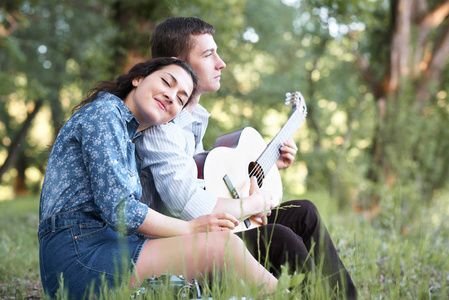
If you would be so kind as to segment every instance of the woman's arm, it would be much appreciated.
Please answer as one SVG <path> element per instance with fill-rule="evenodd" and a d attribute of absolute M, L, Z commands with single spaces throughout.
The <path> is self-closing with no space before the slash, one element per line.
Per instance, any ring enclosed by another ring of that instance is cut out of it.
<path fill-rule="evenodd" d="M 199 232 L 231 230 L 240 223 L 237 219 L 231 215 L 226 213 L 221 213 L 205 215 L 189 221 L 185 221 L 167 216 L 148 208 L 148 212 L 143 222 L 136 232 L 151 236 L 164 237 L 168 237 L 192 234 Z"/>
<path fill-rule="evenodd" d="M 99 213 L 101 218 L 116 230 L 131 232 L 135 231 L 142 223 L 147 213 L 147 206 L 139 202 L 140 192 L 139 178 L 137 172 L 134 153 L 134 144 L 129 140 L 133 137 L 134 131 L 128 128 L 127 124 L 133 125 L 137 130 L 137 121 L 132 119 L 127 123 L 123 122 L 126 118 L 133 117 L 132 113 L 128 110 L 122 100 L 110 94 L 106 94 L 85 108 L 82 114 L 82 119 L 79 123 L 77 139 L 81 145 L 81 153 L 85 168 L 89 178 L 89 188 L 92 193 L 95 208 Z"/>

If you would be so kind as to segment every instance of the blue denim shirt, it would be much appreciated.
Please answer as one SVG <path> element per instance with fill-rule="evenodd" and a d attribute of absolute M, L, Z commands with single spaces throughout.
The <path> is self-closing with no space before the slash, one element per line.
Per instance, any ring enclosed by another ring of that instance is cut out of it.
<path fill-rule="evenodd" d="M 40 221 L 62 212 L 79 211 L 94 214 L 106 222 L 116 230 L 124 224 L 128 232 L 136 230 L 142 223 L 148 211 L 148 206 L 140 202 L 142 190 L 136 166 L 134 140 L 141 135 L 136 133 L 139 124 L 136 118 L 120 98 L 108 93 L 100 93 L 99 97 L 94 101 L 78 110 L 65 124 L 60 131 L 52 149 L 47 166 L 40 201 Z"/>

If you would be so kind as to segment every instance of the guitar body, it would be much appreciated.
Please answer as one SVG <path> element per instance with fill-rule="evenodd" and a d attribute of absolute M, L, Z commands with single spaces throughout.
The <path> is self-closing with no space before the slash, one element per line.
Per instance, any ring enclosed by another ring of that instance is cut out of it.
<path fill-rule="evenodd" d="M 267 145 L 261 135 L 254 128 L 248 127 L 241 130 L 224 135 L 217 139 L 212 150 L 194 156 L 198 170 L 198 178 L 204 179 L 206 189 L 217 197 L 234 198 L 226 184 L 223 178 L 227 175 L 232 184 L 235 188 L 240 198 L 249 197 L 250 179 L 251 168 L 254 172 L 254 163 L 262 153 L 266 149 Z M 276 166 L 271 167 L 267 172 L 256 165 L 256 171 L 253 175 L 257 177 L 260 188 L 269 191 L 276 200 L 280 202 L 282 198 L 282 181 L 278 170 Z M 262 224 L 255 218 L 249 218 L 252 225 L 247 229 L 243 222 L 234 231 L 246 230 Z"/>
<path fill-rule="evenodd" d="M 259 188 L 269 191 L 278 204 L 282 201 L 282 181 L 278 170 L 275 164 L 280 155 L 280 149 L 285 141 L 291 138 L 307 115 L 307 108 L 303 97 L 300 92 L 286 93 L 285 104 L 292 104 L 293 113 L 272 141 L 267 145 L 261 135 L 254 129 L 250 127 L 221 136 L 216 141 L 212 150 L 194 155 L 198 171 L 198 178 L 204 180 L 206 189 L 217 197 L 230 198 L 243 198 L 249 196 L 250 178 L 256 176 Z M 262 225 L 261 220 L 254 217 L 241 216 L 241 219 L 246 219 L 233 231 L 240 231 L 250 229 Z M 250 221 L 249 228 L 245 225 Z"/>

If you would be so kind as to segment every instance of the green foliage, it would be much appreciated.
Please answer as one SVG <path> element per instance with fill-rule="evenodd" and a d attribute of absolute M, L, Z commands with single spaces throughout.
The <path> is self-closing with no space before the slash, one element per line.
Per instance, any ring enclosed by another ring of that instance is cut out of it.
<path fill-rule="evenodd" d="M 289 111 L 281 105 L 284 92 L 300 90 L 305 96 L 309 111 L 306 128 L 296 136 L 296 142 L 301 145 L 300 161 L 305 162 L 308 170 L 307 182 L 308 188 L 325 188 L 339 198 L 343 206 L 368 184 L 363 180 L 370 166 L 369 154 L 365 150 L 374 136 L 378 120 L 375 111 L 375 99 L 362 79 L 355 52 L 371 62 L 371 71 L 377 79 L 383 76 L 389 48 L 390 17 L 389 4 L 385 1 L 273 1 L 269 0 L 221 1 L 216 3 L 208 1 L 138 1 L 130 2 L 106 0 L 89 1 L 82 5 L 57 1 L 37 1 L 18 1 L 4 12 L 18 11 L 20 27 L 9 36 L 2 38 L 3 51 L 0 51 L 2 101 L 0 101 L 3 126 L 0 131 L 11 140 L 16 134 L 23 119 L 10 112 L 10 103 L 20 101 L 29 108 L 36 99 L 45 98 L 51 109 L 52 127 L 55 134 L 71 108 L 97 80 L 112 79 L 125 62 L 126 56 L 131 51 L 149 56 L 148 38 L 155 25 L 171 15 L 197 16 L 215 25 L 219 53 L 228 65 L 223 71 L 221 90 L 217 94 L 203 95 L 201 103 L 214 112 L 205 141 L 206 148 L 210 148 L 218 135 L 249 126 L 255 127 L 269 140 L 276 131 L 268 121 L 264 122 L 266 112 L 273 108 L 288 117 Z M 36 144 L 28 139 L 21 151 L 28 149 L 27 161 L 27 167 L 34 166 L 43 172 L 45 155 L 40 154 L 46 145 Z M 428 158 L 419 167 L 430 169 L 432 163 L 446 169 L 446 165 Z M 444 130 L 439 130 L 426 123 L 426 131 L 444 135 Z M 433 148 L 435 155 L 441 157 L 442 144 Z M 434 181 L 424 189 L 430 191 L 441 184 Z M 401 127 L 393 122 L 387 126 L 394 126 L 399 133 Z M 444 105 L 438 108 L 444 121 Z M 7 149 L 7 141 L 2 141 L 0 147 Z M 390 160 L 398 165 L 396 169 L 403 160 Z M 402 144 L 388 139 L 392 144 Z"/>
<path fill-rule="evenodd" d="M 48 154 L 46 149 L 73 107 L 96 81 L 111 79 L 135 60 L 149 56 L 149 37 L 154 26 L 170 16 L 197 16 L 214 25 L 219 54 L 228 65 L 222 71 L 221 88 L 218 92 L 201 96 L 201 104 L 213 112 L 204 141 L 205 148 L 211 148 L 217 136 L 249 126 L 256 128 L 268 142 L 278 132 L 291 111 L 282 104 L 285 92 L 299 90 L 304 95 L 308 108 L 306 122 L 294 137 L 299 149 L 294 166 L 282 172 L 286 195 L 296 199 L 307 189 L 327 191 L 338 200 L 340 209 L 355 203 L 369 204 L 377 192 L 385 203 L 396 187 L 390 184 L 385 171 L 387 166 L 405 193 L 430 201 L 432 194 L 447 185 L 449 168 L 448 141 L 448 67 L 443 65 L 442 81 L 429 86 L 427 91 L 431 96 L 424 109 L 417 111 L 414 106 L 416 95 L 414 78 L 404 78 L 397 93 L 387 96 L 387 118 L 380 116 L 380 84 L 372 85 L 370 79 L 379 83 L 389 68 L 391 26 L 393 18 L 390 7 L 392 3 L 384 0 L 341 1 L 245 0 L 208 1 L 204 0 L 146 1 L 96 0 L 68 2 L 35 0 L 10 2 L 0 10 L 0 24 L 9 28 L 8 14 L 13 15 L 19 26 L 8 35 L 0 37 L 0 162 L 4 161 L 10 150 L 9 146 L 38 98 L 46 101 L 26 139 L 18 150 L 20 163 L 2 178 L 0 189 L 11 191 L 18 174 L 25 170 L 28 190 L 35 193 L 39 190 Z M 376 141 L 382 141 L 384 165 L 373 157 Z M 366 78 L 364 63 L 368 63 L 371 79 Z M 430 9 L 437 5 L 438 1 L 427 1 Z M 412 32 L 412 40 L 416 40 L 416 28 Z"/>
<path fill-rule="evenodd" d="M 75 103 L 79 103 L 83 94 L 97 81 L 112 78 L 107 71 L 112 62 L 108 56 L 111 52 L 108 43 L 116 30 L 107 23 L 107 8 L 100 11 L 96 9 L 102 2 L 88 3 L 84 6 L 58 1 L 37 1 L 20 1 L 9 11 L 11 18 L 17 19 L 17 27 L 7 38 L 7 51 L 0 51 L 0 80 L 0 98 L 1 115 L 0 130 L 2 137 L 0 141 L 0 153 L 2 164 L 9 150 L 19 152 L 19 160 L 24 169 L 34 168 L 43 174 L 47 154 L 46 150 Z M 45 100 L 44 112 L 49 109 L 49 113 L 43 122 L 38 114 L 38 121 L 34 123 L 38 137 L 28 134 L 28 138 L 22 142 L 20 149 L 9 149 L 10 144 L 16 137 L 27 115 L 31 112 L 37 100 Z M 28 179 L 29 188 L 34 192 L 40 188 L 40 179 Z M 11 172 L 2 178 L 8 185 L 12 185 L 15 172 Z M 45 128 L 48 121 L 53 131 Z"/>
<path fill-rule="evenodd" d="M 389 1 L 349 1 L 235 0 L 215 1 L 201 0 L 125 1 L 115 0 L 65 1 L 21 0 L 5 2 L 0 9 L 0 25 L 10 29 L 12 20 L 6 17 L 13 14 L 17 27 L 8 35 L 0 35 L 0 164 L 5 159 L 11 143 L 37 99 L 45 99 L 45 104 L 20 149 L 20 159 L 25 161 L 28 188 L 34 193 L 39 190 L 47 156 L 46 148 L 72 108 L 96 81 L 111 79 L 126 67 L 129 52 L 149 57 L 149 36 L 155 25 L 170 16 L 197 16 L 214 25 L 219 53 L 228 66 L 222 71 L 221 89 L 216 93 L 202 96 L 201 104 L 214 113 L 204 140 L 205 149 L 211 148 L 217 136 L 249 126 L 254 127 L 269 141 L 284 123 L 291 110 L 282 104 L 285 92 L 299 90 L 305 97 L 309 113 L 305 123 L 294 137 L 300 150 L 292 167 L 282 172 L 285 199 L 308 198 L 316 202 L 333 234 L 344 261 L 354 275 L 363 298 L 444 298 L 448 296 L 447 271 L 449 267 L 440 254 L 448 249 L 447 206 L 448 194 L 442 192 L 449 178 L 449 130 L 448 90 L 449 68 L 444 65 L 441 81 L 429 87 L 430 101 L 420 111 L 415 108 L 416 91 L 411 79 L 405 79 L 397 93 L 388 97 L 386 119 L 380 119 L 378 96 L 363 76 L 360 59 L 369 62 L 372 79 L 381 80 L 388 68 L 392 16 Z M 0 263 L 0 279 L 3 293 L 25 297 L 28 281 L 39 282 L 35 233 L 37 226 L 37 199 L 1 203 L 0 257 L 9 257 Z M 373 193 L 378 196 L 381 211 L 377 218 L 368 221 L 347 210 L 354 203 L 370 206 Z M 382 164 L 373 160 L 371 149 L 376 138 L 385 146 L 382 158 L 393 176 L 387 177 Z M 18 172 L 16 167 L 3 177 L 0 196 L 5 199 L 4 187 L 11 187 Z M 216 285 L 210 292 L 215 295 L 231 295 L 228 288 Z M 374 170 L 381 181 L 373 182 L 368 175 Z M 306 292 L 319 298 L 318 290 L 311 287 Z M 131 292 L 125 288 L 117 294 L 117 298 Z M 439 1 L 427 1 L 431 10 Z M 103 298 L 114 296 L 105 289 Z"/>
<path fill-rule="evenodd" d="M 448 173 L 449 160 L 446 154 L 449 146 L 449 133 L 447 129 L 449 125 L 449 114 L 446 97 L 439 99 L 437 95 L 444 96 L 448 92 L 443 90 L 433 96 L 433 100 L 426 106 L 419 110 L 415 105 L 413 95 L 416 93 L 414 87 L 410 87 L 402 92 L 394 101 L 389 101 L 387 118 L 380 126 L 380 132 L 381 142 L 385 144 L 385 152 L 382 158 L 387 162 L 395 176 L 385 179 L 393 182 L 393 186 L 398 186 L 403 188 L 407 198 L 418 198 L 426 202 L 432 201 L 434 192 L 444 186 Z"/>

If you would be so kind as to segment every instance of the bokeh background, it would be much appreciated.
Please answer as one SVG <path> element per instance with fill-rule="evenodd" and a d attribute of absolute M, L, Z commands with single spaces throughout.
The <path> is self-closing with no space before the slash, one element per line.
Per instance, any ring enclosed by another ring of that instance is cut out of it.
<path fill-rule="evenodd" d="M 291 108 L 284 105 L 285 92 L 301 91 L 306 101 L 309 114 L 293 138 L 300 149 L 293 165 L 282 172 L 285 200 L 307 198 L 316 204 L 359 291 L 360 299 L 447 299 L 449 295 L 449 262 L 445 256 L 449 247 L 449 53 L 449 1 L 422 0 L 151 0 L 0 0 L 0 299 L 39 299 L 44 297 L 40 283 L 37 236 L 39 195 L 48 156 L 48 150 L 63 123 L 70 117 L 71 110 L 97 81 L 115 79 L 136 63 L 150 58 L 149 39 L 154 26 L 171 16 L 196 16 L 214 25 L 218 52 L 227 64 L 222 73 L 221 88 L 218 92 L 201 96 L 201 102 L 213 115 L 205 139 L 205 149 L 211 148 L 217 136 L 249 126 L 256 128 L 269 143 L 291 114 Z"/>
<path fill-rule="evenodd" d="M 332 1 L 278 0 L 169 1 L 79 0 L 58 1 L 52 0 L 15 1 L 1 0 L 0 16 L 0 200 L 12 200 L 18 195 L 39 194 L 48 155 L 48 149 L 71 110 L 97 81 L 109 80 L 126 71 L 137 62 L 150 58 L 149 39 L 153 28 L 169 16 L 196 16 L 214 25 L 220 55 L 227 64 L 222 76 L 222 87 L 219 92 L 202 96 L 201 102 L 213 115 L 205 140 L 205 148 L 211 148 L 217 136 L 248 126 L 256 128 L 269 142 L 289 117 L 291 109 L 283 104 L 286 92 L 299 91 L 304 95 L 308 108 L 308 117 L 293 138 L 300 148 L 294 166 L 282 172 L 285 194 L 296 198 L 309 191 L 322 191 L 336 200 L 340 209 L 350 208 L 370 216 L 377 215 L 390 206 L 391 194 L 400 189 L 405 200 L 400 208 L 415 213 L 414 203 L 430 202 L 447 186 L 449 165 L 449 86 L 449 5 L 448 1 L 422 0 L 364 0 Z"/>

